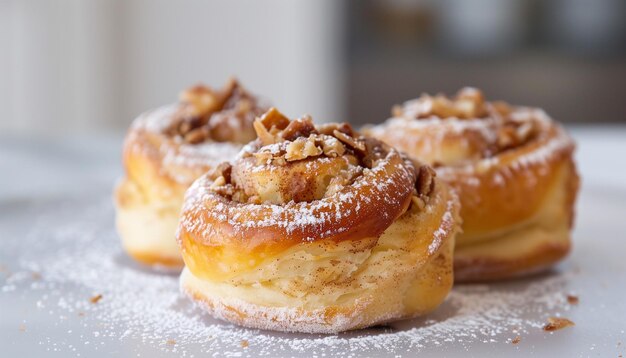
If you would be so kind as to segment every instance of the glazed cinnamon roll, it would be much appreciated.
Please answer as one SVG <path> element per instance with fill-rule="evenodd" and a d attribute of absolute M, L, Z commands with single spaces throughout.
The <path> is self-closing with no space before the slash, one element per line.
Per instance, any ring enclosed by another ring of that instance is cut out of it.
<path fill-rule="evenodd" d="M 144 113 L 134 121 L 126 137 L 123 153 L 125 176 L 115 189 L 116 223 L 125 250 L 138 261 L 146 264 L 177 268 L 183 265 L 175 238 L 178 216 L 185 191 L 194 180 L 223 161 L 234 157 L 244 144 L 256 138 L 252 124 L 255 117 L 265 112 L 267 108 L 233 79 L 220 91 L 197 85 L 181 93 L 179 103 Z"/>
<path fill-rule="evenodd" d="M 481 281 L 507 278 L 533 273 L 548 268 L 565 256 L 570 248 L 570 231 L 573 222 L 574 208 L 579 182 L 573 159 L 574 143 L 564 130 L 541 109 L 511 106 L 502 102 L 487 102 L 480 91 L 466 87 L 452 99 L 440 95 L 434 96 L 424 95 L 394 108 L 392 117 L 383 124 L 365 129 L 365 132 L 395 146 L 412 157 L 433 165 L 441 179 L 450 184 L 459 194 L 462 206 L 463 232 L 458 238 L 455 253 L 455 280 L 460 281 Z"/>
<path fill-rule="evenodd" d="M 273 108 L 253 124 L 259 138 L 246 146 L 235 160 L 224 164 L 215 172 L 201 177 L 187 191 L 177 235 L 186 266 L 181 276 L 181 288 L 215 317 L 252 328 L 318 333 L 334 333 L 428 313 L 443 301 L 452 286 L 452 251 L 458 227 L 458 200 L 429 166 L 416 166 L 401 153 L 377 140 L 359 135 L 348 124 L 330 124 L 314 126 L 310 118 L 306 117 L 290 121 Z"/>

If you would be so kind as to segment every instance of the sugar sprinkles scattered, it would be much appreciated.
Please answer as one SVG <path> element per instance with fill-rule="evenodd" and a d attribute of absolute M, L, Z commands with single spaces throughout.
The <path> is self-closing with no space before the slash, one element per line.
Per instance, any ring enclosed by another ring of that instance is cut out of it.
<path fill-rule="evenodd" d="M 180 356 L 190 356 L 198 352 L 220 356 L 291 356 L 295 355 L 320 356 L 401 355 L 426 351 L 434 346 L 459 345 L 467 350 L 474 344 L 511 344 L 511 333 L 522 336 L 541 330 L 548 317 L 558 315 L 566 299 L 567 274 L 535 278 L 512 290 L 505 285 L 460 285 L 455 288 L 441 307 L 429 316 L 359 331 L 335 335 L 315 335 L 282 333 L 245 329 L 210 318 L 180 294 L 177 275 L 160 274 L 139 267 L 124 255 L 113 226 L 113 209 L 107 196 L 96 201 L 73 203 L 59 209 L 41 208 L 29 216 L 38 218 L 18 245 L 26 245 L 18 265 L 11 266 L 12 275 L 1 283 L 0 295 L 13 295 L 21 291 L 37 297 L 32 309 L 57 317 L 60 323 L 72 316 L 81 323 L 83 343 L 91 347 L 106 347 L 106 341 L 119 340 L 129 346 L 144 345 Z M 57 332 L 55 337 L 42 338 L 40 344 L 48 346 L 51 351 L 76 352 L 78 348 L 61 337 L 79 334 L 66 326 L 66 330 Z M 38 249 L 36 243 L 44 238 L 53 244 L 56 250 Z M 32 272 L 41 272 L 41 278 L 33 285 Z M 98 297 L 98 303 L 93 305 L 87 297 Z"/>

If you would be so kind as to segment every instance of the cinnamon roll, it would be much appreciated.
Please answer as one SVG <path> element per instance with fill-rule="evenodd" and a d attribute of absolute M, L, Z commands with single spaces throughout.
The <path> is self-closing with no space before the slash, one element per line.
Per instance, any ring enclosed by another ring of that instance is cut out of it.
<path fill-rule="evenodd" d="M 434 96 L 424 95 L 394 108 L 392 117 L 383 124 L 365 129 L 366 133 L 394 145 L 412 157 L 433 165 L 440 178 L 450 184 L 459 194 L 462 206 L 463 232 L 458 238 L 455 253 L 455 280 L 460 281 L 481 281 L 507 278 L 538 272 L 551 266 L 565 256 L 570 248 L 570 235 L 574 214 L 574 204 L 579 184 L 579 180 L 573 159 L 574 143 L 564 130 L 541 109 L 511 106 L 503 102 L 486 102 L 481 91 L 465 87 L 452 99 L 440 95 Z"/>
<path fill-rule="evenodd" d="M 202 176 L 187 190 L 177 236 L 186 266 L 181 276 L 181 288 L 215 317 L 252 328 L 318 333 L 332 333 L 365 327 L 393 320 L 424 314 L 434 309 L 444 300 L 452 285 L 452 251 L 459 224 L 457 199 L 444 183 L 435 178 L 435 172 L 426 165 L 416 166 L 401 153 L 377 140 L 359 135 L 346 123 L 314 126 L 309 116 L 291 121 L 272 109 L 253 124 L 259 138 L 246 146 L 236 159 L 219 167 L 219 171 Z"/>
<path fill-rule="evenodd" d="M 134 121 L 126 137 L 123 152 L 125 176 L 115 189 L 116 223 L 125 250 L 138 261 L 146 264 L 177 268 L 183 265 L 175 238 L 178 216 L 185 191 L 194 180 L 223 161 L 234 157 L 244 144 L 256 138 L 252 124 L 255 117 L 265 112 L 267 108 L 235 80 L 230 80 L 222 90 L 216 90 L 199 85 L 182 92 L 179 103 L 144 113 Z"/>

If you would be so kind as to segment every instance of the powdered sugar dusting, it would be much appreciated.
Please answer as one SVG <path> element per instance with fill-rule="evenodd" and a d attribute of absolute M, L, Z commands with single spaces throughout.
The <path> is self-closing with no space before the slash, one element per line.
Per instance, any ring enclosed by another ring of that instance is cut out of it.
<path fill-rule="evenodd" d="M 125 142 L 130 143 L 130 149 L 133 153 L 156 157 L 161 164 L 160 171 L 179 183 L 188 185 L 201 174 L 223 162 L 234 158 L 244 145 L 232 142 L 205 141 L 197 144 L 191 144 L 184 141 L 181 137 L 169 135 L 165 133 L 173 123 L 176 112 L 180 109 L 180 105 L 168 105 L 141 114 L 133 123 Z M 153 136 L 152 140 L 147 140 L 146 136 Z"/>
<path fill-rule="evenodd" d="M 64 205 L 54 202 L 24 209 L 24 217 L 38 217 L 21 240 L 10 241 L 7 252 L 21 252 L 19 264 L 10 268 L 11 275 L 0 280 L 0 295 L 20 295 L 36 298 L 31 307 L 40 314 L 58 317 L 58 328 L 52 337 L 46 330 L 38 342 L 52 351 L 75 353 L 86 347 L 106 351 L 107 343 L 120 340 L 132 352 L 139 353 L 149 348 L 179 356 L 189 356 L 200 353 L 204 356 L 362 356 L 391 356 L 441 352 L 442 347 L 459 347 L 466 350 L 478 344 L 507 344 L 512 337 L 539 332 L 546 318 L 568 309 L 565 294 L 569 275 L 556 275 L 526 280 L 515 284 L 460 286 L 456 287 L 442 306 L 426 318 L 395 323 L 390 326 L 336 335 L 312 335 L 277 333 L 239 328 L 207 317 L 179 293 L 177 276 L 148 272 L 136 266 L 124 256 L 113 228 L 113 211 L 108 196 L 92 201 L 71 201 Z M 73 319 L 81 322 L 81 334 L 68 327 Z M 84 346 L 78 348 L 70 343 L 78 333 Z M 97 293 L 103 297 L 95 304 L 88 299 Z M 38 244 L 45 240 L 47 246 Z"/>
<path fill-rule="evenodd" d="M 229 226 L 228 235 L 249 239 L 250 232 L 268 228 L 281 230 L 289 237 L 303 237 L 309 241 L 341 234 L 355 228 L 360 216 L 367 217 L 375 216 L 382 220 L 389 221 L 395 219 L 389 211 L 376 212 L 372 207 L 376 205 L 394 206 L 409 195 L 412 189 L 411 181 L 414 176 L 412 167 L 403 162 L 393 164 L 393 160 L 400 156 L 393 148 L 375 168 L 365 170 L 363 175 L 358 177 L 354 183 L 332 196 L 311 202 L 289 202 L 282 205 L 235 203 L 212 192 L 210 186 L 212 181 L 206 175 L 195 181 L 187 192 L 181 216 L 181 227 L 189 232 L 200 233 L 207 237 L 221 237 L 221 229 L 212 223 L 219 222 L 227 222 Z M 349 218 L 356 218 L 349 222 L 345 222 Z M 391 173 L 386 172 L 393 169 Z M 245 216 L 240 213 L 245 212 Z"/>

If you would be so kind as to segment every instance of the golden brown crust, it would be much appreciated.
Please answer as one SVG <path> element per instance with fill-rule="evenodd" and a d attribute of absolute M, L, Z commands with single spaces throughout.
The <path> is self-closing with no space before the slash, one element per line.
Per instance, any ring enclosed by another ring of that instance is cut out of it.
<path fill-rule="evenodd" d="M 462 203 L 463 234 L 458 237 L 455 267 L 457 281 L 481 281 L 516 276 L 548 267 L 565 256 L 569 248 L 569 230 L 573 221 L 574 204 L 578 188 L 578 179 L 573 160 L 574 143 L 564 131 L 541 110 L 521 107 L 512 107 L 500 102 L 486 102 L 479 91 L 462 90 L 453 100 L 441 95 L 433 97 L 425 95 L 394 109 L 394 117 L 383 124 L 364 131 L 394 145 L 413 157 L 433 164 L 439 176 L 458 192 Z M 535 242 L 523 236 L 539 224 L 547 226 L 548 235 L 542 236 L 542 242 Z M 504 237 L 507 245 L 494 251 L 489 249 Z M 514 251 L 517 246 L 525 246 L 517 255 L 506 254 L 507 248 Z M 510 238 L 516 232 L 520 233 L 516 240 Z M 516 243 L 520 241 L 532 241 L 533 248 L 530 243 Z M 551 203 L 549 198 L 553 198 L 556 203 Z M 544 224 L 551 219 L 553 224 Z"/>

